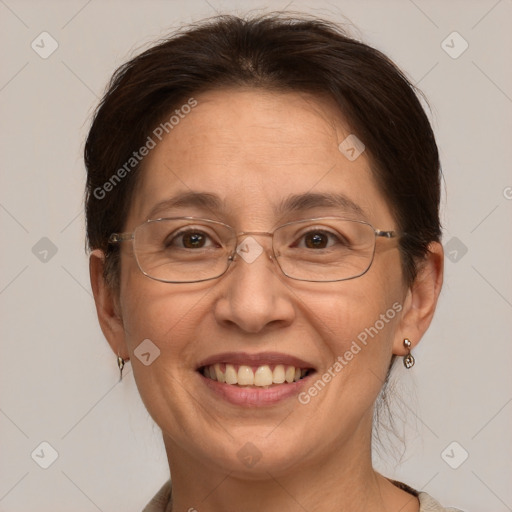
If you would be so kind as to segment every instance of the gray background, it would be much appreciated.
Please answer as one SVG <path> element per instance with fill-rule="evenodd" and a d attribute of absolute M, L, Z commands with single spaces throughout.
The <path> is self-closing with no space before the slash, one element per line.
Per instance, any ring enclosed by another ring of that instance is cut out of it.
<path fill-rule="evenodd" d="M 234 2 L 226 0 L 148 1 L 30 1 L 0 0 L 2 67 L 0 71 L 1 152 L 0 221 L 2 240 L 0 286 L 1 331 L 0 388 L 0 511 L 139 511 L 167 478 L 167 464 L 159 430 L 140 403 L 129 364 L 119 385 L 116 361 L 97 324 L 89 283 L 87 257 L 84 252 L 83 188 L 84 184 L 83 143 L 92 113 L 113 70 L 142 47 L 183 23 L 221 12 L 245 12 L 250 9 L 278 10 L 287 7 L 287 0 Z M 433 108 L 431 116 L 441 151 L 445 181 L 443 205 L 444 242 L 447 250 L 446 277 L 437 315 L 427 335 L 414 353 L 418 364 L 409 372 L 398 367 L 395 403 L 398 435 L 404 435 L 406 451 L 390 449 L 375 461 L 384 473 L 430 493 L 446 505 L 453 505 L 472 511 L 512 511 L 511 463 L 512 383 L 511 361 L 512 279 L 511 265 L 512 159 L 512 0 L 448 1 L 436 0 L 293 2 L 287 8 L 355 24 L 352 34 L 386 52 L 426 94 Z M 45 30 L 58 44 L 57 50 L 45 59 L 39 55 L 52 48 Z M 52 449 L 39 443 L 48 442 L 59 455 L 46 470 L 40 466 L 52 462 Z"/>

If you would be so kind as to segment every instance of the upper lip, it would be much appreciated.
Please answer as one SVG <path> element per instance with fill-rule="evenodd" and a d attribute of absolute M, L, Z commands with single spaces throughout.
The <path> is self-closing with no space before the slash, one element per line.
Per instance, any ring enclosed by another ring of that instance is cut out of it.
<path fill-rule="evenodd" d="M 238 365 L 261 366 L 266 364 L 273 365 L 281 364 L 303 369 L 314 369 L 314 365 L 300 358 L 283 353 L 273 352 L 264 352 L 251 354 L 244 352 L 226 352 L 213 355 L 201 361 L 198 365 L 198 369 L 203 367 L 212 365 L 218 363 L 222 363 Z"/>

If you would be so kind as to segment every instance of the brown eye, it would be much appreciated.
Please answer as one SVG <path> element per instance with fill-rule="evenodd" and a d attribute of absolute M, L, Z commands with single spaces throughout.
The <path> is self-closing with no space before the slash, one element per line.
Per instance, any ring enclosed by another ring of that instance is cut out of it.
<path fill-rule="evenodd" d="M 182 242 L 184 247 L 189 249 L 200 248 L 204 246 L 206 240 L 206 236 L 199 232 L 189 232 L 182 235 Z"/>
<path fill-rule="evenodd" d="M 307 233 L 304 238 L 305 242 L 305 246 L 308 248 L 317 249 L 319 248 L 322 249 L 326 247 L 328 243 L 328 237 L 326 234 L 318 232 Z"/>
<path fill-rule="evenodd" d="M 211 235 L 201 230 L 193 229 L 183 229 L 183 230 L 169 234 L 165 239 L 163 244 L 166 250 L 172 250 L 185 249 L 189 250 L 200 249 L 210 249 L 214 246 L 219 246 L 213 240 Z"/>

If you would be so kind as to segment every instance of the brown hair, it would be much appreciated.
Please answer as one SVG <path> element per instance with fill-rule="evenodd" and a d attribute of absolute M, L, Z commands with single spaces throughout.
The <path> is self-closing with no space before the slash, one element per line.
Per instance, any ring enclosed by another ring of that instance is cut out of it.
<path fill-rule="evenodd" d="M 404 277 L 409 284 L 415 279 L 418 265 L 428 252 L 428 243 L 440 240 L 439 204 L 440 200 L 440 163 L 433 131 L 412 85 L 398 68 L 384 55 L 370 46 L 349 37 L 336 25 L 324 20 L 304 16 L 294 17 L 276 13 L 245 19 L 234 16 L 219 16 L 183 30 L 135 57 L 116 71 L 96 112 L 85 146 L 85 162 L 87 170 L 86 209 L 87 236 L 90 249 L 101 248 L 106 254 L 105 277 L 114 287 L 118 284 L 119 248 L 108 244 L 109 234 L 123 230 L 140 168 L 139 163 L 111 186 L 103 187 L 145 142 L 157 125 L 182 103 L 204 91 L 227 86 L 259 87 L 279 91 L 302 91 L 329 97 L 335 101 L 352 132 L 365 144 L 375 178 L 391 209 L 399 229 L 407 234 L 400 241 Z"/>

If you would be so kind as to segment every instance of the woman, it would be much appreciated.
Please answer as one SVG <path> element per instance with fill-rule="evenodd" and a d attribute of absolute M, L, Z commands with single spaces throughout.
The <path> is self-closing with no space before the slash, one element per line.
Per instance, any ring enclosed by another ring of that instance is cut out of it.
<path fill-rule="evenodd" d="M 134 58 L 117 71 L 95 115 L 84 152 L 87 169 L 87 229 L 91 279 L 100 325 L 122 368 L 130 359 L 138 389 L 150 415 L 161 428 L 172 478 L 146 507 L 145 512 L 255 510 L 277 511 L 328 510 L 413 512 L 444 509 L 432 497 L 378 474 L 371 465 L 371 437 L 375 403 L 398 356 L 408 369 L 414 365 L 413 351 L 431 322 L 442 283 L 443 261 L 439 222 L 440 166 L 434 134 L 412 87 L 393 63 L 379 52 L 346 36 L 339 28 L 322 20 L 271 15 L 247 20 L 225 15 L 189 28 Z"/>

